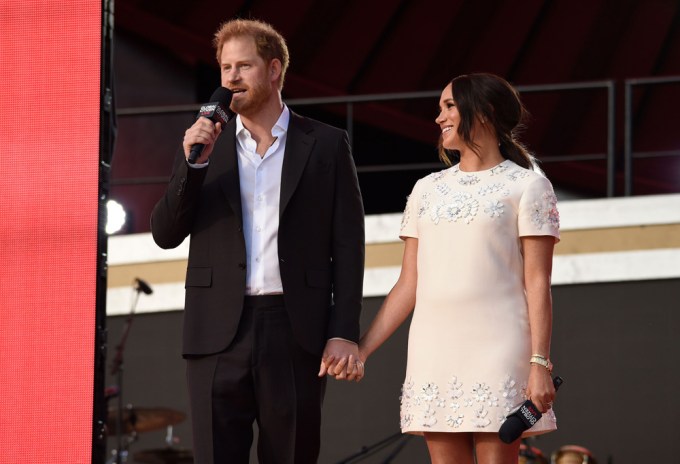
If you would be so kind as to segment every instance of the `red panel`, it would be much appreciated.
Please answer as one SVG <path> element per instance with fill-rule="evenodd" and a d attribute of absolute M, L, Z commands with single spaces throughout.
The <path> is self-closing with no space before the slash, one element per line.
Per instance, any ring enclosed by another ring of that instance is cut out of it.
<path fill-rule="evenodd" d="M 101 2 L 90 0 L 3 0 L 0 6 L 1 27 L 0 44 L 0 141 L 2 145 L 0 195 L 0 283 L 0 463 L 91 462 L 95 313 L 98 192 Z"/>

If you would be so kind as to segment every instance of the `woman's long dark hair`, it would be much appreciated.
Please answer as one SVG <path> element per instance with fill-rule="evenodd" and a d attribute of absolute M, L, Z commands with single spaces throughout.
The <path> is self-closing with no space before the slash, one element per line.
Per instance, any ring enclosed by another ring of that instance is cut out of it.
<path fill-rule="evenodd" d="M 533 169 L 535 164 L 534 158 L 516 138 L 519 131 L 523 128 L 522 124 L 528 114 L 522 104 L 517 90 L 501 77 L 487 73 L 474 73 L 457 77 L 451 81 L 453 98 L 460 116 L 460 124 L 457 130 L 458 134 L 469 147 L 477 153 L 479 148 L 471 138 L 471 132 L 475 121 L 485 120 L 485 124 L 490 124 L 494 129 L 499 141 L 499 146 L 502 156 L 527 169 Z M 440 138 L 439 151 L 440 159 L 447 165 L 457 164 L 460 160 L 460 153 L 456 150 L 448 150 L 443 147 Z"/>

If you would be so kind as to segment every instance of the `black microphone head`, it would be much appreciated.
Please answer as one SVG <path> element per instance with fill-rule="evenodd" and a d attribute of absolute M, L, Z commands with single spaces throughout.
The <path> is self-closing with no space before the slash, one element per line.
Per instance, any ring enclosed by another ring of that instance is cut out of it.
<path fill-rule="evenodd" d="M 229 89 L 224 87 L 218 87 L 213 93 L 210 99 L 210 102 L 217 102 L 221 105 L 226 109 L 229 107 L 233 96 L 233 92 Z"/>
<path fill-rule="evenodd" d="M 141 291 L 147 295 L 149 295 L 153 293 L 153 291 L 149 285 L 144 281 L 138 278 L 135 279 L 136 285 L 136 290 Z"/>
<path fill-rule="evenodd" d="M 499 429 L 499 438 L 504 442 L 509 444 L 513 442 L 521 436 L 524 431 L 532 427 L 542 416 L 541 412 L 536 407 L 530 400 L 526 400 L 519 408 L 518 410 L 508 416 Z"/>
<path fill-rule="evenodd" d="M 229 108 L 234 93 L 230 89 L 219 86 L 213 93 L 209 103 L 202 105 L 196 118 L 203 117 L 207 118 L 216 123 L 226 124 L 232 117 L 234 113 Z M 205 146 L 205 145 L 196 143 L 191 147 L 190 154 L 187 160 L 189 164 L 193 164 L 197 162 Z"/>
<path fill-rule="evenodd" d="M 230 89 L 223 87 L 218 87 L 211 96 L 210 102 L 201 106 L 197 117 L 205 117 L 216 123 L 218 122 L 225 124 L 233 117 L 233 113 L 229 107 L 234 93 Z M 193 146 L 192 150 L 199 145 L 198 144 Z"/>
<path fill-rule="evenodd" d="M 506 419 L 501 426 L 499 430 L 499 437 L 504 443 L 509 444 L 513 442 L 518 439 L 527 428 L 523 421 L 519 418 L 514 415 L 509 415 Z"/>

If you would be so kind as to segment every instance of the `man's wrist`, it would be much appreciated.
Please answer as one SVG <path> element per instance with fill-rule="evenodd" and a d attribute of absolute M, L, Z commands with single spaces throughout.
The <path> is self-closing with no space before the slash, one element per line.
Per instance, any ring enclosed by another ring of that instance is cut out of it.
<path fill-rule="evenodd" d="M 329 339 L 328 340 L 328 341 L 337 340 L 343 341 L 357 345 L 358 345 L 358 343 L 341 337 L 334 337 Z"/>
<path fill-rule="evenodd" d="M 187 164 L 190 168 L 195 169 L 201 169 L 207 167 L 209 163 L 209 159 L 208 159 L 203 163 L 189 163 L 187 160 Z"/>

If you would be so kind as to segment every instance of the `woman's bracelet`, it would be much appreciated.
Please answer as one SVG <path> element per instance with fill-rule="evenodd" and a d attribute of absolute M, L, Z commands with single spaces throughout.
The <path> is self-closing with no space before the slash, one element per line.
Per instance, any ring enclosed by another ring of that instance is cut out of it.
<path fill-rule="evenodd" d="M 530 359 L 530 364 L 537 364 L 542 366 L 546 369 L 547 369 L 551 374 L 553 369 L 553 365 L 551 361 L 547 358 L 539 354 L 533 354 Z"/>

